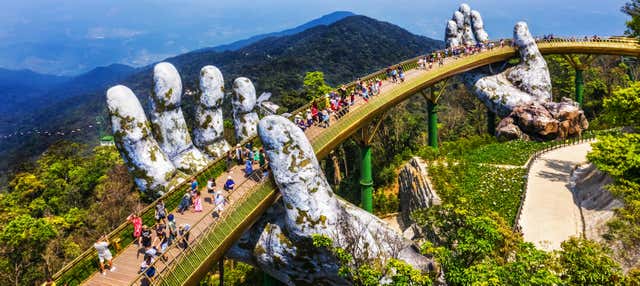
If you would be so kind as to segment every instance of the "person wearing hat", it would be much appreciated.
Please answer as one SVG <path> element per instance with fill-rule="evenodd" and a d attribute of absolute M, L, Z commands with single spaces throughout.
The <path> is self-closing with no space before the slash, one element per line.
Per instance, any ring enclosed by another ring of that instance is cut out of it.
<path fill-rule="evenodd" d="M 224 185 L 224 190 L 227 191 L 232 191 L 235 186 L 235 182 L 233 180 L 231 176 L 228 176 L 226 181 Z"/>
<path fill-rule="evenodd" d="M 181 200 L 181 201 L 178 207 L 178 212 L 181 214 L 183 214 L 185 210 L 186 210 L 189 208 L 191 201 L 191 193 L 190 189 L 187 189 Z"/>

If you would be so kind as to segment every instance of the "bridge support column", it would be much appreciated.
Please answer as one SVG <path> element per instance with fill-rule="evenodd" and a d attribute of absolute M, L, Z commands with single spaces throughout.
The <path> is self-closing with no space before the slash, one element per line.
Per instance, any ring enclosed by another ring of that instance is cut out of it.
<path fill-rule="evenodd" d="M 371 146 L 365 143 L 360 146 L 361 152 L 361 165 L 360 174 L 361 196 L 361 204 L 363 209 L 371 213 L 373 212 L 373 191 L 372 168 L 372 163 Z"/>
<path fill-rule="evenodd" d="M 219 286 L 223 286 L 224 284 L 224 258 L 223 258 L 218 261 L 219 279 Z"/>
<path fill-rule="evenodd" d="M 433 101 L 427 100 L 428 123 L 428 145 L 436 149 L 438 148 L 438 141 L 437 118 L 437 103 L 431 102 Z"/>
<path fill-rule="evenodd" d="M 492 136 L 495 136 L 496 132 L 496 114 L 492 111 L 488 109 L 487 112 L 487 129 L 488 133 Z"/>
<path fill-rule="evenodd" d="M 280 285 L 280 282 L 269 275 L 265 272 L 263 272 L 263 286 L 276 286 Z"/>
<path fill-rule="evenodd" d="M 583 69 L 577 68 L 575 70 L 575 99 L 576 101 L 579 105 L 581 107 L 583 106 L 584 96 L 584 84 Z"/>

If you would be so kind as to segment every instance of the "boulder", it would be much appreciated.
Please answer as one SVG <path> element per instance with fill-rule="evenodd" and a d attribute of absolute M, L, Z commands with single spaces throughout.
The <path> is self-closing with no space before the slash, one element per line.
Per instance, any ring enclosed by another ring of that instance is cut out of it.
<path fill-rule="evenodd" d="M 153 190 L 161 192 L 172 187 L 183 181 L 185 176 L 175 168 L 169 158 L 152 135 L 150 124 L 137 97 L 128 87 L 117 85 L 107 90 L 107 105 L 111 120 L 115 143 L 136 184 L 142 191 Z"/>
<path fill-rule="evenodd" d="M 182 83 L 179 74 L 173 65 L 166 62 L 155 64 L 154 71 L 154 90 L 151 97 L 151 120 L 154 136 L 160 145 L 161 148 L 167 155 L 172 162 L 178 169 L 187 173 L 195 173 L 209 164 L 209 160 L 197 149 L 193 145 L 191 139 L 181 108 Z"/>
<path fill-rule="evenodd" d="M 224 126 L 223 122 L 222 105 L 224 97 L 224 83 L 222 74 L 218 68 L 209 65 L 202 68 L 200 74 L 200 92 L 197 97 L 197 102 L 195 114 L 196 120 L 196 125 L 193 131 L 194 135 L 194 144 L 201 150 L 202 150 L 213 159 L 221 157 L 230 149 L 230 146 L 223 136 Z"/>
<path fill-rule="evenodd" d="M 231 258 L 255 265 L 275 278 L 288 285 L 352 285 L 339 275 L 340 264 L 332 252 L 323 247 L 314 247 L 312 243 L 312 235 L 316 234 L 325 235 L 331 239 L 334 247 L 340 247 L 346 250 L 359 260 L 384 264 L 391 258 L 401 259 L 419 270 L 426 271 L 433 266 L 433 261 L 419 254 L 415 246 L 377 217 L 337 197 L 332 191 L 320 167 L 312 147 L 302 130 L 286 118 L 279 116 L 267 116 L 258 123 L 258 131 L 271 167 L 275 181 L 282 196 L 282 200 L 273 205 L 250 230 L 246 232 L 227 254 Z"/>
<path fill-rule="evenodd" d="M 560 102 L 533 102 L 516 106 L 508 116 L 502 119 L 496 129 L 497 135 L 500 139 L 505 140 L 522 139 L 526 140 L 531 139 L 542 141 L 542 140 L 563 139 L 573 136 L 580 136 L 582 132 L 588 128 L 588 122 L 583 112 L 574 101 L 565 98 Z"/>
<path fill-rule="evenodd" d="M 232 99 L 234 124 L 235 131 L 237 140 L 240 142 L 257 135 L 256 127 L 259 119 L 257 114 L 254 110 L 256 103 L 256 91 L 254 86 L 249 78 L 241 77 L 234 80 L 233 87 L 234 95 Z"/>
<path fill-rule="evenodd" d="M 403 225 L 409 226 L 414 223 L 410 216 L 412 212 L 419 209 L 428 208 L 434 205 L 439 205 L 441 202 L 440 198 L 432 188 L 428 175 L 427 165 L 420 157 L 414 157 L 403 166 L 398 176 L 399 190 L 398 194 L 399 196 L 401 216 L 403 221 Z"/>

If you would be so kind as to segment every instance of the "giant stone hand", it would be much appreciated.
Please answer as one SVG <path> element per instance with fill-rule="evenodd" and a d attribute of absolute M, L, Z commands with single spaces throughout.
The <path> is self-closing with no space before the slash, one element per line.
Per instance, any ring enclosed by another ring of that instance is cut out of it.
<path fill-rule="evenodd" d="M 432 262 L 417 252 L 412 244 L 375 216 L 339 198 L 333 193 L 322 172 L 312 147 L 302 130 L 285 118 L 278 116 L 267 116 L 258 123 L 258 132 L 269 160 L 275 181 L 282 196 L 236 244 L 226 255 L 230 258 L 246 262 L 256 266 L 288 285 L 350 285 L 351 282 L 346 280 L 338 274 L 340 263 L 333 253 L 324 248 L 313 247 L 312 235 L 320 234 L 331 238 L 334 246 L 344 248 L 360 260 L 370 264 L 380 263 L 384 265 L 391 257 L 403 260 L 417 269 L 426 271 Z"/>
<path fill-rule="evenodd" d="M 481 101 L 493 112 L 503 118 L 497 129 L 497 136 L 506 139 L 529 139 L 544 140 L 567 137 L 580 134 L 582 130 L 588 128 L 588 122 L 583 112 L 575 102 L 566 98 L 557 103 L 552 101 L 552 90 L 551 81 L 546 61 L 542 56 L 525 22 L 519 22 L 514 26 L 513 40 L 520 57 L 520 63 L 497 74 L 490 74 L 486 71 L 479 70 L 465 73 L 463 77 L 464 81 Z M 487 34 L 484 30 L 482 18 L 477 11 L 470 11 L 468 4 L 462 4 L 451 20 L 447 24 L 445 40 L 449 48 L 457 48 L 471 45 L 488 40 Z"/>
<path fill-rule="evenodd" d="M 223 136 L 222 104 L 224 95 L 222 74 L 216 67 L 210 66 L 203 67 L 200 74 L 200 92 L 197 99 L 196 112 L 196 125 L 194 129 L 195 142 L 192 142 L 181 108 L 182 81 L 175 67 L 169 63 L 163 62 L 154 66 L 154 87 L 151 97 L 151 121 L 148 121 L 143 109 L 134 93 L 127 87 L 120 85 L 110 88 L 107 92 L 107 104 L 111 119 L 116 146 L 132 174 L 137 185 L 142 191 L 151 190 L 162 192 L 170 189 L 186 179 L 188 174 L 193 174 L 207 166 L 212 160 L 222 156 L 230 148 Z M 244 89 L 254 89 L 253 94 L 244 94 L 246 100 L 255 102 L 255 90 L 248 78 L 244 83 Z M 254 105 L 247 104 L 243 110 L 247 113 L 251 113 Z M 253 122 L 254 131 L 257 118 Z M 250 130 L 249 125 L 243 128 Z"/>

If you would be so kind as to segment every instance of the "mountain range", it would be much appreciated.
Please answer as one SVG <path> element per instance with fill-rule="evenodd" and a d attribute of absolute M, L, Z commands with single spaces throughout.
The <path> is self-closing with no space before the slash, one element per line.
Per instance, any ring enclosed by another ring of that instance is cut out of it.
<path fill-rule="evenodd" d="M 165 59 L 176 66 L 181 75 L 185 90 L 197 90 L 199 70 L 206 65 L 215 65 L 222 70 L 228 88 L 233 79 L 240 76 L 248 77 L 255 83 L 258 92 L 269 91 L 273 93 L 272 100 L 288 108 L 294 108 L 306 102 L 306 97 L 300 91 L 305 72 L 322 70 L 328 83 L 333 86 L 348 82 L 358 77 L 403 60 L 443 47 L 444 42 L 413 34 L 392 24 L 361 16 L 348 16 L 328 25 L 318 20 L 316 25 L 297 33 L 292 31 L 306 25 L 279 33 L 295 33 L 282 36 L 278 33 L 256 41 L 240 48 L 219 52 L 214 48 L 198 50 Z M 96 118 L 106 118 L 104 92 L 110 85 L 123 84 L 132 88 L 146 108 L 148 91 L 152 88 L 152 65 L 136 69 L 122 65 L 112 65 L 107 67 L 97 68 L 86 74 L 71 78 L 42 77 L 38 86 L 43 89 L 49 84 L 55 85 L 37 100 L 38 104 L 20 102 L 21 108 L 14 108 L 13 118 L 0 120 L 0 130 L 56 130 L 60 129 L 69 130 L 85 127 L 89 124 L 96 123 Z M 23 137 L 0 140 L 0 169 L 12 168 L 18 162 L 34 157 L 60 138 L 55 136 L 46 137 L 33 134 Z M 85 133 L 63 137 L 67 139 L 85 141 L 93 144 L 97 143 L 97 131 L 92 131 L 88 137 Z M 188 123 L 192 122 L 193 97 L 183 96 L 183 107 Z M 0 99 L 8 95 L 1 92 Z M 237 47 L 232 43 L 230 49 Z"/>

